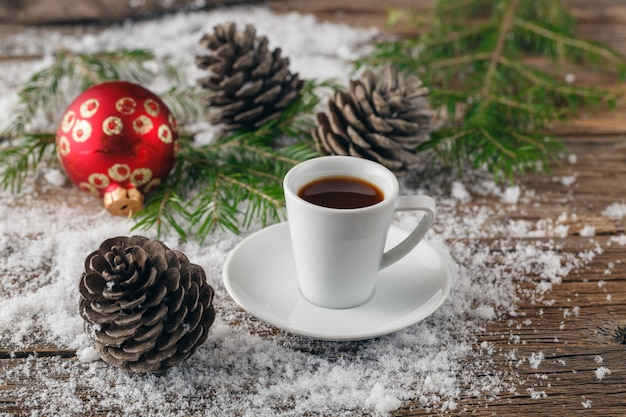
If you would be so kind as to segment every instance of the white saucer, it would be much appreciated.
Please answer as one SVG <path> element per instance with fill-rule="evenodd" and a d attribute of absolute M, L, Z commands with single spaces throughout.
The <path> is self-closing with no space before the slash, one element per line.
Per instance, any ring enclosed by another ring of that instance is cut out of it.
<path fill-rule="evenodd" d="M 441 255 L 425 241 L 421 242 L 409 255 L 379 273 L 378 280 L 373 296 L 362 305 L 348 309 L 329 309 L 312 304 L 303 297 L 299 289 L 292 252 L 288 223 L 284 222 L 263 229 L 250 236 L 236 246 L 227 257 L 223 271 L 225 287 L 234 300 L 250 314 L 279 328 L 297 335 L 327 340 L 358 340 L 376 337 L 399 330 L 423 320 L 440 307 L 449 294 L 451 285 L 451 278 L 449 270 Z M 387 245 L 396 244 L 408 234 L 404 231 L 393 226 L 388 233 Z"/>

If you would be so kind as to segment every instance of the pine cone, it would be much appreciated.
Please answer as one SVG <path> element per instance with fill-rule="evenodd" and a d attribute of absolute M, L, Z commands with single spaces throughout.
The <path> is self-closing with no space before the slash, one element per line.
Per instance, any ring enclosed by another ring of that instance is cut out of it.
<path fill-rule="evenodd" d="M 312 133 L 318 152 L 328 155 L 347 155 L 360 157 L 376 161 L 387 167 L 398 176 L 402 176 L 419 165 L 421 159 L 416 153 L 417 146 L 426 140 L 432 128 L 433 111 L 430 106 L 429 91 L 416 76 L 404 77 L 395 67 L 388 65 L 383 68 L 382 76 L 378 78 L 370 69 L 365 70 L 360 80 L 350 80 L 348 92 L 335 91 L 334 97 L 329 100 L 327 110 L 316 115 L 316 128 Z"/>
<path fill-rule="evenodd" d="M 85 321 L 85 331 L 92 340 L 101 357 L 105 361 L 138 373 L 152 372 L 158 374 L 188 358 L 206 339 L 215 317 L 215 312 L 212 303 L 214 291 L 206 282 L 205 273 L 201 267 L 190 263 L 186 256 L 179 251 L 171 250 L 161 242 L 140 236 L 111 238 L 103 242 L 98 250 L 90 254 L 85 261 L 85 271 L 80 278 L 80 315 Z"/>
<path fill-rule="evenodd" d="M 278 47 L 272 53 L 268 49 L 268 41 L 265 36 L 257 37 L 255 27 L 247 24 L 244 31 L 237 31 L 233 22 L 215 26 L 213 34 L 205 34 L 199 43 L 212 53 L 207 56 L 196 56 L 196 65 L 200 68 L 210 71 L 210 75 L 198 80 L 199 85 L 212 91 L 205 103 L 215 110 L 210 122 L 223 125 L 225 131 L 243 130 L 253 130 L 272 120 L 277 119 L 285 108 L 299 96 L 303 85 L 297 74 L 292 74 L 289 70 L 289 58 L 281 58 L 281 51 Z"/>

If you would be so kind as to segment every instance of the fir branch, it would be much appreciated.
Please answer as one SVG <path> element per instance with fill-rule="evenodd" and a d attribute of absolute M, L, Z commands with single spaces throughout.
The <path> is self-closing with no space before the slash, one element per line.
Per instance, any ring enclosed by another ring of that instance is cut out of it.
<path fill-rule="evenodd" d="M 186 210 L 186 203 L 183 197 L 174 191 L 174 187 L 165 186 L 158 189 L 155 193 L 151 194 L 149 198 L 157 203 L 147 205 L 141 211 L 141 218 L 133 225 L 132 230 L 145 230 L 153 228 L 159 236 L 170 228 L 174 229 L 181 238 L 187 239 L 187 233 L 184 227 L 181 226 L 182 220 L 188 217 Z"/>
<path fill-rule="evenodd" d="M 45 160 L 50 158 L 55 141 L 54 135 L 50 134 L 31 134 L 20 139 L 17 145 L 10 144 L 0 149 L 0 163 L 2 179 L 0 183 L 3 189 L 11 189 L 12 192 L 19 192 L 29 175 L 36 170 L 39 165 Z"/>
<path fill-rule="evenodd" d="M 161 93 L 159 96 L 167 106 L 174 116 L 179 125 L 184 125 L 195 121 L 204 116 L 206 109 L 202 104 L 203 93 L 195 86 L 180 86 L 176 85 L 168 90 Z M 178 79 L 180 76 L 178 75 L 174 78 Z"/>
<path fill-rule="evenodd" d="M 481 90 L 481 96 L 484 98 L 490 95 L 492 81 L 498 65 L 502 57 L 506 39 L 510 31 L 514 14 L 520 0 L 510 0 L 512 1 L 508 4 L 501 23 L 498 30 L 498 38 L 495 47 L 491 53 L 488 70 L 487 70 Z M 482 103 L 486 106 L 486 101 Z"/>
<path fill-rule="evenodd" d="M 551 90 L 564 96 L 577 96 L 599 100 L 610 97 L 609 93 L 590 88 L 578 87 L 569 86 L 569 85 L 557 82 L 549 77 L 546 77 L 532 68 L 521 64 L 515 61 L 502 57 L 499 62 L 503 66 L 513 69 L 516 73 L 526 79 L 531 83 L 537 86 Z"/>
<path fill-rule="evenodd" d="M 489 141 L 496 148 L 505 155 L 513 160 L 517 158 L 517 154 L 504 146 L 504 144 L 497 140 L 483 127 L 479 127 L 478 129 L 488 142 Z"/>
<path fill-rule="evenodd" d="M 55 54 L 51 65 L 33 74 L 25 83 L 19 93 L 19 100 L 18 105 L 8 125 L 0 134 L 0 141 L 21 136 L 26 133 L 29 126 L 39 113 L 50 113 L 56 118 L 53 123 L 62 115 L 58 114 L 69 104 L 68 93 L 73 93 L 69 88 L 78 86 L 82 90 L 102 81 L 121 79 L 139 83 L 146 83 L 155 76 L 154 72 L 148 68 L 147 63 L 154 60 L 153 54 L 145 50 L 123 50 L 111 52 L 101 52 L 92 54 L 80 53 L 74 53 L 63 47 L 59 47 Z"/>
<path fill-rule="evenodd" d="M 237 132 L 202 146 L 195 146 L 191 140 L 181 140 L 181 149 L 173 172 L 157 193 L 149 197 L 144 208 L 136 216 L 138 221 L 135 227 L 144 229 L 156 227 L 157 233 L 161 233 L 165 227 L 172 228 L 185 240 L 190 234 L 202 241 L 217 227 L 237 233 L 250 226 L 255 219 L 263 224 L 284 219 L 284 199 L 282 187 L 282 179 L 288 170 L 299 162 L 316 156 L 309 134 L 312 124 L 311 116 L 320 99 L 316 91 L 321 88 L 329 88 L 333 83 L 308 81 L 303 89 L 302 96 L 288 107 L 277 121 L 270 122 L 256 130 Z M 187 222 L 184 226 L 176 222 L 177 218 Z M 187 201 L 183 205 L 178 201 Z"/>
<path fill-rule="evenodd" d="M 626 76 L 626 60 L 614 51 L 601 45 L 578 39 L 574 36 L 574 20 L 560 1 L 538 2 L 529 0 L 440 0 L 435 4 L 431 27 L 420 37 L 377 44 L 373 53 L 356 63 L 357 68 L 364 65 L 394 64 L 401 69 L 418 75 L 431 90 L 432 107 L 442 109 L 445 125 L 441 131 L 433 133 L 429 142 L 421 146 L 420 150 L 435 150 L 442 160 L 451 163 L 469 162 L 476 167 L 486 168 L 496 176 L 510 178 L 536 166 L 546 169 L 557 160 L 563 149 L 557 138 L 546 138 L 545 131 L 551 121 L 565 119 L 581 108 L 613 103 L 616 97 L 609 91 L 562 82 L 566 75 L 557 71 L 589 65 L 597 69 Z M 548 72 L 529 65 L 527 58 L 542 56 L 557 62 Z"/>
<path fill-rule="evenodd" d="M 69 60 L 75 63 L 76 67 L 80 69 L 83 89 L 87 88 L 92 85 L 108 80 L 125 80 L 143 84 L 150 82 L 155 75 L 153 71 L 146 66 L 146 63 L 154 61 L 155 57 L 151 51 L 141 49 L 113 51 L 111 52 L 100 52 L 92 54 L 77 53 L 73 53 L 64 48 L 60 48 L 59 53 L 65 56 Z"/>
<path fill-rule="evenodd" d="M 18 93 L 19 101 L 8 124 L 0 134 L 0 143 L 6 142 L 0 150 L 0 160 L 3 164 L 0 181 L 3 187 L 18 191 L 28 176 L 44 158 L 30 155 L 42 147 L 54 144 L 54 132 L 38 132 L 31 126 L 40 113 L 51 115 L 48 125 L 56 126 L 61 116 L 61 111 L 68 105 L 74 91 L 68 89 L 68 85 L 86 88 L 96 83 L 116 79 L 123 79 L 133 82 L 142 83 L 152 79 L 157 74 L 147 65 L 155 60 L 154 54 L 145 50 L 123 50 L 111 52 L 83 53 L 74 53 L 63 47 L 59 47 L 50 66 L 36 72 L 26 81 Z M 200 115 L 205 110 L 198 102 L 199 93 L 195 87 L 182 87 L 174 86 L 162 96 L 180 122 L 185 122 Z M 179 80 L 183 78 L 173 66 L 164 60 L 161 62 L 169 75 Z"/>
<path fill-rule="evenodd" d="M 237 207 L 229 201 L 228 196 L 224 195 L 224 191 L 231 191 L 222 186 L 221 177 L 218 175 L 213 177 L 211 181 L 207 185 L 195 200 L 197 209 L 194 215 L 195 220 L 194 222 L 197 227 L 197 233 L 203 239 L 218 225 L 237 233 L 238 229 Z"/>
<path fill-rule="evenodd" d="M 58 92 L 60 82 L 65 77 L 71 77 L 74 73 L 74 67 L 70 65 L 61 55 L 56 55 L 52 65 L 33 74 L 27 81 L 19 93 L 19 102 L 17 110 L 11 119 L 8 125 L 0 134 L 0 141 L 17 137 L 25 133 L 27 126 L 39 111 L 49 102 L 51 97 L 55 97 Z"/>
<path fill-rule="evenodd" d="M 518 27 L 540 36 L 544 37 L 554 42 L 558 49 L 558 55 L 562 60 L 566 60 L 565 46 L 576 48 L 589 55 L 586 56 L 596 55 L 600 58 L 612 64 L 618 68 L 623 77 L 626 70 L 626 64 L 623 57 L 616 52 L 604 46 L 595 45 L 595 44 L 566 36 L 560 34 L 545 28 L 533 22 L 518 19 L 514 19 L 514 24 Z M 587 61 L 592 63 L 592 60 Z"/>
<path fill-rule="evenodd" d="M 158 236 L 172 230 L 184 240 L 191 235 L 203 241 L 217 226 L 236 232 L 251 225 L 258 218 L 263 224 L 282 219 L 284 202 L 282 179 L 288 170 L 301 161 L 317 156 L 310 138 L 310 132 L 314 125 L 313 118 L 314 110 L 320 101 L 319 91 L 337 89 L 333 81 L 306 81 L 300 97 L 284 110 L 279 118 L 251 132 L 238 132 L 201 146 L 195 145 L 191 134 L 182 131 L 179 137 L 181 146 L 172 172 L 155 192 L 147 196 L 143 209 L 135 215 L 136 222 L 132 230 L 154 228 Z M 123 79 L 141 83 L 157 74 L 145 64 L 155 59 L 151 53 L 143 50 L 77 54 L 60 47 L 51 66 L 33 75 L 20 92 L 20 102 L 9 127 L 2 135 L 9 140 L 0 150 L 2 185 L 18 192 L 28 176 L 42 164 L 50 161 L 55 137 L 54 133 L 33 134 L 28 131 L 39 111 L 51 111 L 49 102 L 62 109 L 58 102 L 67 98 L 67 91 L 62 88 L 66 84 L 77 84 L 85 88 L 95 83 L 109 79 Z M 182 77 L 167 60 L 162 60 L 160 70 L 173 79 L 173 87 L 161 96 L 181 123 L 192 123 L 204 117 L 205 108 L 202 103 L 202 93 L 195 88 L 181 84 Z"/>

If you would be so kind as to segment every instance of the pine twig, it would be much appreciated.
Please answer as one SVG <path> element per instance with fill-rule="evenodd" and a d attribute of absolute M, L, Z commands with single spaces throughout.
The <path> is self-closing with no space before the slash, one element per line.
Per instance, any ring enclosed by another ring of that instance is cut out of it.
<path fill-rule="evenodd" d="M 551 40 L 556 44 L 559 49 L 559 54 L 565 61 L 565 53 L 563 48 L 566 46 L 570 46 L 599 56 L 618 67 L 623 68 L 625 64 L 624 62 L 624 58 L 617 53 L 605 47 L 592 44 L 592 43 L 564 36 L 544 28 L 532 22 L 526 21 L 519 19 L 514 19 L 513 23 L 520 28 L 527 30 Z"/>
<path fill-rule="evenodd" d="M 305 83 L 301 96 L 285 109 L 279 119 L 268 123 L 253 132 L 238 132 L 203 146 L 195 146 L 189 133 L 182 132 L 179 137 L 181 148 L 174 167 L 166 181 L 153 193 L 147 196 L 144 208 L 133 216 L 136 220 L 133 230 L 154 228 L 158 236 L 171 229 L 185 240 L 191 235 L 202 240 L 218 226 L 238 232 L 258 218 L 263 223 L 280 219 L 283 214 L 282 178 L 289 168 L 303 160 L 316 156 L 309 133 L 313 125 L 312 115 L 320 100 L 317 90 L 336 88 L 332 81 L 310 81 Z M 0 150 L 0 163 L 3 167 L 1 184 L 18 192 L 24 182 L 46 159 L 54 145 L 55 133 L 32 134 L 27 131 L 38 113 L 46 103 L 55 103 L 57 110 L 64 106 L 57 104 L 68 97 L 62 86 L 70 81 L 85 88 L 97 82 L 112 79 L 122 79 L 142 83 L 156 74 L 145 64 L 155 58 L 150 52 L 140 50 L 79 54 L 60 48 L 52 65 L 33 75 L 20 92 L 20 102 L 9 127 L 1 136 L 9 140 Z M 181 123 L 194 122 L 204 116 L 204 108 L 199 91 L 192 87 L 180 86 L 182 78 L 168 62 L 160 62 L 162 68 L 174 81 L 174 86 L 163 94 L 163 99 Z"/>
<path fill-rule="evenodd" d="M 50 119 L 46 124 L 55 127 L 61 116 L 61 111 L 68 105 L 74 91 L 66 89 L 69 84 L 87 88 L 96 83 L 114 79 L 123 79 L 138 83 L 145 83 L 157 74 L 146 65 L 155 59 L 151 52 L 144 50 L 124 50 L 89 54 L 72 52 L 60 45 L 50 66 L 36 72 L 27 80 L 19 92 L 19 102 L 8 124 L 0 133 L 0 158 L 3 168 L 1 172 L 0 184 L 18 193 L 31 172 L 35 171 L 37 165 L 44 162 L 48 149 L 54 146 L 54 132 L 37 132 L 31 126 L 39 113 L 50 114 L 54 120 Z M 204 110 L 199 103 L 199 94 L 195 88 L 174 86 L 162 96 L 180 122 L 199 117 Z M 181 80 L 181 74 L 167 62 L 161 63 L 172 77 Z"/>
<path fill-rule="evenodd" d="M 30 134 L 20 139 L 18 145 L 10 145 L 0 148 L 0 173 L 2 176 L 0 184 L 5 189 L 9 189 L 13 192 L 19 193 L 24 183 L 30 174 L 36 171 L 38 166 L 43 162 L 50 159 L 54 145 L 55 137 L 51 134 Z"/>
<path fill-rule="evenodd" d="M 511 0 L 504 14 L 499 28 L 497 41 L 494 49 L 491 53 L 488 70 L 487 70 L 481 90 L 481 95 L 483 99 L 482 105 L 486 106 L 489 101 L 484 99 L 490 95 L 491 86 L 496 69 L 502 58 L 506 37 L 509 35 L 511 26 L 513 22 L 513 16 L 520 0 Z"/>
<path fill-rule="evenodd" d="M 626 76 L 626 59 L 607 47 L 578 39 L 574 35 L 574 20 L 559 1 L 539 2 L 528 0 L 440 0 L 435 4 L 431 28 L 418 38 L 387 42 L 377 45 L 373 53 L 357 62 L 357 66 L 391 63 L 406 71 L 418 75 L 430 89 L 432 107 L 442 109 L 444 128 L 432 134 L 430 141 L 422 145 L 420 150 L 435 150 L 442 160 L 452 164 L 469 163 L 478 168 L 485 168 L 496 176 L 509 178 L 540 165 L 545 170 L 558 159 L 564 148 L 559 140 L 546 135 L 548 124 L 555 120 L 564 120 L 580 108 L 614 103 L 615 95 L 594 86 L 586 87 L 563 82 L 564 74 L 557 73 L 568 65 L 592 65 L 594 69 L 615 71 L 621 76 Z M 543 56 L 558 63 L 546 72 L 527 64 L 525 58 Z"/>
<path fill-rule="evenodd" d="M 285 110 L 279 120 L 270 122 L 254 131 L 236 132 L 229 136 L 220 138 L 206 145 L 194 146 L 192 141 L 184 140 L 173 172 L 161 188 L 161 192 L 150 197 L 144 208 L 136 217 L 138 221 L 135 227 L 143 229 L 157 227 L 157 233 L 161 233 L 163 227 L 170 226 L 184 239 L 191 234 L 202 242 L 215 228 L 222 228 L 237 233 L 250 226 L 253 220 L 260 220 L 262 224 L 283 219 L 284 198 L 282 188 L 282 179 L 288 170 L 297 163 L 317 155 L 309 138 L 312 110 L 320 101 L 314 91 L 320 88 L 328 88 L 329 83 L 308 81 L 305 86 L 301 97 Z M 187 223 L 183 226 L 175 222 L 177 218 Z M 177 200 L 168 202 L 173 196 Z"/>
<path fill-rule="evenodd" d="M 55 55 L 51 65 L 33 74 L 19 92 L 19 103 L 8 125 L 0 134 L 0 141 L 18 137 L 27 133 L 29 126 L 39 113 L 50 114 L 56 119 L 47 121 L 51 125 L 55 125 L 60 116 L 59 112 L 70 103 L 66 94 L 74 92 L 68 86 L 78 86 L 83 89 L 102 81 L 120 79 L 141 83 L 145 83 L 155 75 L 145 64 L 154 59 L 153 53 L 143 50 L 126 50 L 111 52 L 102 52 L 94 54 L 74 53 L 60 45 Z"/>

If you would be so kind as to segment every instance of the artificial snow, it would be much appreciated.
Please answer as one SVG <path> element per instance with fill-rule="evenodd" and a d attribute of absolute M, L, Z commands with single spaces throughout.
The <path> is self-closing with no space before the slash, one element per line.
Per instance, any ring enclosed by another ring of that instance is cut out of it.
<path fill-rule="evenodd" d="M 626 235 L 622 234 L 621 235 L 613 236 L 610 238 L 609 242 L 612 243 L 616 243 L 622 246 L 626 246 Z"/>
<path fill-rule="evenodd" d="M 48 168 L 42 173 L 43 177 L 48 183 L 57 187 L 61 187 L 66 183 L 67 179 L 65 175 L 60 169 L 56 168 Z"/>
<path fill-rule="evenodd" d="M 97 361 L 101 358 L 100 357 L 97 351 L 91 346 L 87 346 L 83 348 L 78 350 L 77 349 L 76 355 L 80 362 L 92 362 Z"/>
<path fill-rule="evenodd" d="M 585 225 L 580 231 L 580 236 L 588 237 L 596 235 L 595 234 L 595 227 L 591 225 Z"/>
<path fill-rule="evenodd" d="M 560 183 L 565 186 L 568 187 L 575 183 L 576 181 L 576 175 L 566 175 L 568 176 L 564 176 L 561 178 L 559 180 Z"/>
<path fill-rule="evenodd" d="M 440 252 L 452 271 L 453 285 L 449 298 L 433 315 L 413 326 L 379 338 L 358 342 L 329 342 L 298 337 L 278 331 L 244 313 L 227 294 L 220 275 L 226 255 L 237 243 L 262 227 L 256 222 L 240 236 L 218 229 L 202 244 L 196 241 L 182 242 L 174 235 L 161 236 L 164 243 L 185 253 L 191 261 L 204 267 L 209 284 L 215 289 L 217 317 L 207 340 L 190 359 L 161 377 L 131 374 L 100 361 L 87 336 L 78 313 L 78 283 L 86 256 L 108 237 L 132 234 L 133 220 L 110 216 L 98 201 L 69 184 L 59 172 L 49 168 L 27 184 L 19 195 L 0 190 L 0 345 L 4 350 L 25 351 L 43 345 L 76 350 L 76 362 L 54 356 L 43 361 L 30 357 L 0 378 L 0 385 L 11 384 L 11 394 L 20 394 L 21 407 L 39 415 L 72 416 L 94 410 L 111 410 L 111 415 L 171 416 L 204 415 L 279 416 L 304 415 L 384 415 L 398 409 L 405 401 L 417 401 L 427 411 L 457 410 L 459 397 L 470 395 L 487 399 L 502 392 L 526 394 L 540 402 L 547 394 L 514 376 L 489 371 L 496 351 L 492 344 L 475 339 L 489 322 L 505 314 L 515 316 L 520 295 L 538 304 L 551 305 L 547 293 L 573 270 L 584 267 L 600 250 L 569 254 L 560 253 L 558 239 L 535 242 L 519 237 L 538 236 L 556 239 L 567 234 L 566 215 L 558 222 L 507 221 L 503 210 L 534 197 L 533 191 L 514 186 L 501 190 L 493 181 L 457 179 L 447 186 L 445 181 L 419 184 L 420 190 L 437 198 L 438 218 L 426 238 Z M 259 34 L 268 36 L 270 47 L 279 47 L 302 78 L 333 79 L 345 84 L 352 68 L 350 60 L 358 57 L 377 31 L 315 21 L 314 17 L 295 14 L 276 15 L 261 7 L 232 7 L 205 12 L 183 13 L 152 20 L 117 25 L 102 31 L 75 37 L 61 34 L 40 35 L 35 31 L 14 36 L 15 54 L 42 54 L 41 60 L 24 63 L 4 63 L 0 78 L 0 110 L 7 115 L 15 104 L 20 81 L 50 63 L 51 55 L 60 44 L 76 53 L 130 48 L 151 49 L 160 56 L 169 55 L 192 81 L 202 75 L 193 64 L 201 35 L 227 20 L 254 24 Z M 499 196 L 504 208 L 474 206 L 472 196 Z M 394 221 L 400 227 L 410 230 L 417 219 L 413 213 L 399 213 Z M 546 357 L 539 351 L 522 360 L 537 370 Z M 16 382 L 28 377 L 42 381 L 37 392 Z M 42 114 L 34 125 L 50 130 L 54 129 L 50 119 Z M 212 129 L 199 123 L 198 136 L 211 141 Z M 623 216 L 625 208 L 608 206 L 606 216 Z M 168 88 L 159 78 L 150 86 L 156 93 Z M 608 367 L 595 370 L 599 380 L 611 372 Z M 419 187 L 406 183 L 402 191 L 409 194 Z M 502 355 L 516 361 L 515 347 Z M 509 337 L 513 346 L 521 337 L 513 332 Z M 154 230 L 140 233 L 154 239 Z M 626 244 L 626 239 L 611 238 L 619 244 Z"/>
<path fill-rule="evenodd" d="M 386 393 L 384 386 L 381 384 L 376 384 L 372 390 L 371 395 L 367 398 L 366 403 L 368 406 L 372 406 L 377 412 L 382 413 L 386 413 L 395 410 L 401 406 L 401 401 L 393 395 Z"/>
<path fill-rule="evenodd" d="M 521 191 L 519 186 L 515 186 L 507 187 L 504 192 L 501 198 L 501 202 L 503 203 L 510 204 L 515 204 L 518 202 L 520 195 Z"/>
<path fill-rule="evenodd" d="M 621 219 L 626 217 L 626 203 L 612 203 L 603 210 L 602 215 L 608 217 L 612 219 Z"/>
<path fill-rule="evenodd" d="M 540 352 L 536 353 L 532 353 L 530 358 L 529 359 L 529 363 L 532 369 L 538 369 L 540 365 L 545 358 L 543 352 Z"/>
<path fill-rule="evenodd" d="M 598 380 L 602 380 L 606 375 L 610 375 L 611 374 L 611 370 L 609 368 L 605 367 L 601 367 L 597 369 L 596 368 L 595 374 Z"/>
<path fill-rule="evenodd" d="M 471 201 L 471 196 L 463 184 L 459 181 L 454 181 L 452 184 L 452 197 L 461 202 L 464 203 Z"/>

